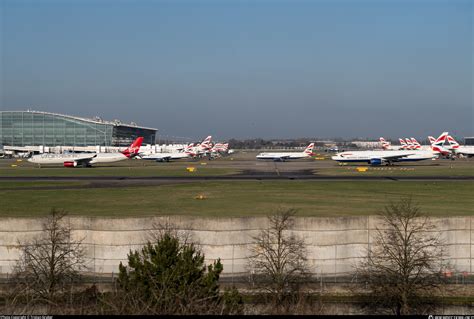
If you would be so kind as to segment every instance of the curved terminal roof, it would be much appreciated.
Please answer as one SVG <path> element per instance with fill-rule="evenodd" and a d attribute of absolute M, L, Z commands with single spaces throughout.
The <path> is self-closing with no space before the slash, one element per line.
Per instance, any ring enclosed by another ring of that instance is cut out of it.
<path fill-rule="evenodd" d="M 116 126 L 124 126 L 128 127 L 139 128 L 158 131 L 158 129 L 154 128 L 146 127 L 138 125 L 134 123 L 124 123 L 118 120 L 110 121 L 104 120 L 99 117 L 91 118 L 87 118 L 76 116 L 48 112 L 40 111 L 28 110 L 23 111 L 0 111 L 0 113 L 28 113 L 41 114 L 69 118 L 87 122 L 92 123 L 106 124 Z"/>

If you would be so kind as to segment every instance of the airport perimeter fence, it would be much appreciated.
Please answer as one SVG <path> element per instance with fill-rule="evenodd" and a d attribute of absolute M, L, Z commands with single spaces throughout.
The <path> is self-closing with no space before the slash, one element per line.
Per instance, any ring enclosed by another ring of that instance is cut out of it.
<path fill-rule="evenodd" d="M 323 292 L 331 287 L 339 285 L 362 285 L 366 284 L 354 273 L 345 275 L 323 274 L 325 275 L 313 273 L 309 277 L 305 282 L 306 287 Z M 111 273 L 84 273 L 76 284 L 80 285 L 98 285 L 110 289 L 116 289 L 118 273 L 113 272 Z M 220 277 L 219 282 L 224 285 L 252 288 L 256 288 L 256 276 L 249 273 L 228 273 Z M 474 285 L 474 273 L 456 272 L 445 276 L 446 284 L 453 285 Z M 8 273 L 0 274 L 0 287 L 12 283 L 12 274 Z"/>
<path fill-rule="evenodd" d="M 206 265 L 220 258 L 224 268 L 221 278 L 222 283 L 243 283 L 252 282 L 247 263 L 250 247 L 254 244 L 253 237 L 266 227 L 267 218 L 257 217 L 235 218 L 211 218 L 180 216 L 147 218 L 107 218 L 71 217 L 69 221 L 75 238 L 84 239 L 83 244 L 88 262 L 84 280 L 90 283 L 112 283 L 117 276 L 119 262 L 127 264 L 127 256 L 130 251 L 139 250 L 145 245 L 150 232 L 156 231 L 155 225 L 172 225 L 176 230 L 189 235 L 199 246 L 206 258 Z M 377 222 L 376 218 L 369 216 L 360 217 L 326 218 L 305 217 L 297 218 L 291 233 L 305 239 L 309 268 L 312 273 L 311 283 L 322 285 L 359 283 L 360 279 L 355 274 L 355 268 L 370 247 Z M 474 216 L 466 217 L 450 217 L 433 219 L 437 226 L 436 233 L 442 232 L 449 257 L 453 268 L 445 274 L 448 281 L 454 284 L 474 284 Z M 18 240 L 26 241 L 41 233 L 41 220 L 34 218 L 6 218 L 0 221 L 0 283 L 5 283 L 10 276 L 14 265 L 19 257 Z"/>

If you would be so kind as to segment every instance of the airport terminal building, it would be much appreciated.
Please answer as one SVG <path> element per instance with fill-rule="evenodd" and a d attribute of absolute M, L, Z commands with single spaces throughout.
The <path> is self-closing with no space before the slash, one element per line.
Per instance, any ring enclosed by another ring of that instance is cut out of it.
<path fill-rule="evenodd" d="M 125 147 L 130 145 L 137 136 L 144 136 L 144 143 L 151 144 L 155 144 L 157 129 L 153 128 L 141 127 L 133 123 L 129 124 L 125 124 L 117 120 L 111 121 L 105 121 L 98 117 L 90 119 L 60 114 L 27 110 L 29 111 L 0 111 L 0 145 L 16 147 L 39 146 L 53 147 L 60 146 L 85 147 L 93 146 L 118 147 Z"/>

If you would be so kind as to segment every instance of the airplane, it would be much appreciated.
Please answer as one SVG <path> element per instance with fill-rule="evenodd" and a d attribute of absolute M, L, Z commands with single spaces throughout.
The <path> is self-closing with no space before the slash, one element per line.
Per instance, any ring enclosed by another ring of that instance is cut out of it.
<path fill-rule="evenodd" d="M 406 149 L 406 142 L 401 139 L 399 139 L 399 140 L 401 144 L 400 146 L 396 145 L 391 145 L 391 143 L 387 141 L 382 137 L 380 137 L 380 141 L 384 150 L 399 150 Z"/>
<path fill-rule="evenodd" d="M 401 144 L 400 149 L 406 150 L 407 148 L 408 150 L 408 145 L 406 143 L 403 139 L 399 138 L 400 146 Z"/>
<path fill-rule="evenodd" d="M 158 162 L 168 162 L 171 160 L 190 158 L 192 157 L 189 151 L 189 149 L 191 144 L 190 144 L 184 148 L 184 151 L 173 152 L 155 153 L 151 154 L 141 153 L 138 154 L 137 158 L 144 160 L 154 160 Z"/>
<path fill-rule="evenodd" d="M 293 159 L 299 159 L 311 157 L 311 156 L 315 154 L 312 152 L 314 147 L 314 143 L 310 143 L 303 152 L 283 152 L 279 153 L 275 152 L 271 153 L 261 153 L 256 156 L 257 159 L 269 160 L 278 161 L 282 161 Z"/>
<path fill-rule="evenodd" d="M 436 156 L 433 152 L 429 151 L 403 150 L 385 150 L 381 151 L 365 151 L 345 152 L 339 153 L 331 157 L 333 161 L 342 162 L 363 162 L 367 163 L 371 165 L 380 165 L 384 164 L 389 165 L 393 165 L 394 162 L 417 161 L 432 159 L 436 158 Z"/>
<path fill-rule="evenodd" d="M 187 150 L 191 156 L 191 157 L 195 158 L 197 157 L 201 157 L 209 154 L 212 147 L 212 142 L 211 144 L 212 136 L 207 136 L 202 142 L 195 145 L 193 143 L 188 145 Z"/>
<path fill-rule="evenodd" d="M 211 152 L 216 153 L 225 153 L 229 150 L 228 149 L 229 144 L 227 143 L 217 143 L 213 145 L 211 149 Z"/>
<path fill-rule="evenodd" d="M 60 154 L 44 154 L 34 155 L 26 161 L 36 164 L 61 164 L 65 167 L 89 167 L 93 164 L 102 163 L 110 163 L 124 160 L 135 157 L 138 153 L 138 151 L 143 141 L 143 137 L 138 137 L 128 148 L 121 152 L 111 153 L 82 153 Z"/>
<path fill-rule="evenodd" d="M 421 145 L 416 139 L 412 137 L 411 140 L 413 144 L 415 147 L 415 149 L 422 149 L 422 146 Z"/>
<path fill-rule="evenodd" d="M 394 150 L 372 151 L 363 151 L 345 152 L 339 153 L 332 157 L 332 160 L 339 162 L 364 162 L 373 165 L 383 165 L 381 164 L 391 165 L 395 162 L 402 162 L 428 160 L 437 158 L 441 154 L 445 153 L 446 151 L 441 145 L 445 140 L 448 134 L 447 132 L 443 132 L 433 145 L 431 150 Z M 400 139 L 401 143 L 404 140 Z"/>
<path fill-rule="evenodd" d="M 444 145 L 449 133 L 448 132 L 444 132 L 436 139 L 432 138 L 434 137 L 429 137 L 430 143 L 431 141 L 431 146 L 430 146 L 433 152 L 436 152 L 445 157 L 450 158 L 451 154 L 450 150 L 446 149 Z"/>
<path fill-rule="evenodd" d="M 383 137 L 379 137 L 381 138 L 379 139 L 381 143 L 383 149 L 386 150 L 390 150 L 394 148 L 392 147 L 390 142 L 386 141 Z"/>
<path fill-rule="evenodd" d="M 474 156 L 474 146 L 470 146 L 460 145 L 452 136 L 448 135 L 447 138 L 449 145 L 449 150 L 451 150 L 452 151 L 454 155 L 458 155 L 467 156 L 469 157 Z"/>
<path fill-rule="evenodd" d="M 224 155 L 229 155 L 234 153 L 234 150 L 230 149 L 229 148 L 229 143 L 217 143 L 213 145 L 210 151 L 210 157 L 213 158 L 220 157 Z"/>
<path fill-rule="evenodd" d="M 419 142 L 414 143 L 414 141 L 413 143 L 414 138 L 405 138 L 406 142 L 408 146 L 408 149 L 413 150 L 421 148 L 421 145 L 417 144 L 419 145 L 415 144 Z"/>

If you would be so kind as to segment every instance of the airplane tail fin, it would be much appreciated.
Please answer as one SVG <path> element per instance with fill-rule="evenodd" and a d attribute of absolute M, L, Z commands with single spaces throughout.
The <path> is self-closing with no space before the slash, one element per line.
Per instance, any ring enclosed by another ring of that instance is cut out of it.
<path fill-rule="evenodd" d="M 304 153 L 309 155 L 313 155 L 313 153 L 314 143 L 311 143 L 305 148 Z"/>
<path fill-rule="evenodd" d="M 456 149 L 459 148 L 460 145 L 452 136 L 448 135 L 447 138 L 448 141 L 450 146 L 452 149 Z"/>
<path fill-rule="evenodd" d="M 443 147 L 443 145 L 448 135 L 448 132 L 444 132 L 432 143 L 431 148 L 432 150 L 443 155 L 449 155 L 450 151 L 449 151 Z"/>
<path fill-rule="evenodd" d="M 432 136 L 428 136 L 428 139 L 430 143 L 431 144 L 435 143 L 436 139 Z"/>
<path fill-rule="evenodd" d="M 211 146 L 211 142 L 212 136 L 208 136 L 201 142 L 201 146 L 205 148 L 210 148 Z"/>
<path fill-rule="evenodd" d="M 446 139 L 448 135 L 448 132 L 443 132 L 432 144 L 436 145 L 440 146 L 438 145 L 442 145 L 444 144 Z"/>
<path fill-rule="evenodd" d="M 406 143 L 403 139 L 399 138 L 399 141 L 401 145 L 402 149 L 406 149 L 407 148 L 407 144 Z"/>
<path fill-rule="evenodd" d="M 390 146 L 390 142 L 387 142 L 383 137 L 379 137 L 381 138 L 379 139 L 382 145 L 383 150 L 384 149 L 388 149 Z"/>
<path fill-rule="evenodd" d="M 420 149 L 421 148 L 421 144 L 414 138 L 412 136 L 411 140 L 416 149 Z"/>
<path fill-rule="evenodd" d="M 405 138 L 405 139 L 408 149 L 414 149 L 414 145 L 413 144 L 409 138 Z"/>
<path fill-rule="evenodd" d="M 135 156 L 138 154 L 140 147 L 142 144 L 144 138 L 143 137 L 139 137 L 134 140 L 134 141 L 128 148 L 123 151 L 122 152 L 123 155 L 130 158 Z"/>

